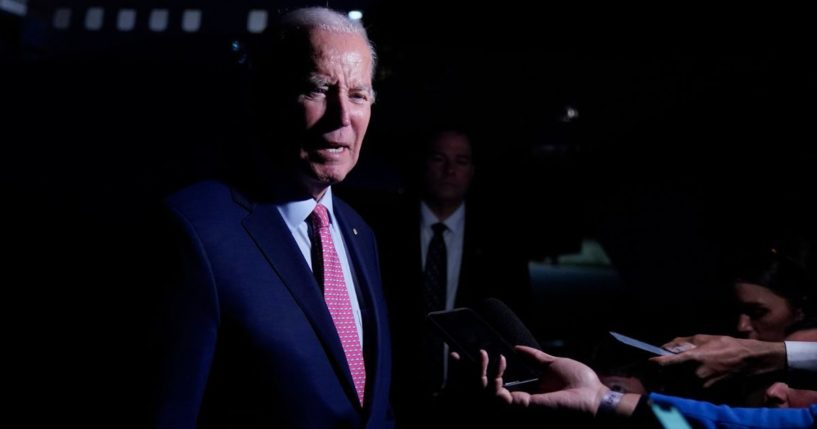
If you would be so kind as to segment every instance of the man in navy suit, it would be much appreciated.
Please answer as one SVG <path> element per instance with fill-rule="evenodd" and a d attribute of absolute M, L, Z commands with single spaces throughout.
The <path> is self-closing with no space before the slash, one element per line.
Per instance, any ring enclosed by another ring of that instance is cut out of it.
<path fill-rule="evenodd" d="M 195 184 L 173 195 L 167 200 L 182 244 L 180 286 L 171 292 L 170 323 L 163 325 L 169 349 L 163 367 L 156 426 L 176 428 L 203 427 L 375 428 L 392 427 L 388 401 L 391 365 L 389 334 L 373 233 L 355 211 L 332 195 L 331 185 L 341 182 L 356 164 L 370 117 L 373 93 L 374 51 L 361 24 L 325 8 L 306 8 L 285 15 L 255 62 L 254 92 L 265 157 L 269 165 L 251 186 L 213 181 Z M 324 292 L 331 284 L 333 299 L 339 296 L 346 319 L 342 324 Z M 323 210 L 329 226 L 313 224 L 313 214 Z M 333 253 L 334 278 L 326 254 Z"/>

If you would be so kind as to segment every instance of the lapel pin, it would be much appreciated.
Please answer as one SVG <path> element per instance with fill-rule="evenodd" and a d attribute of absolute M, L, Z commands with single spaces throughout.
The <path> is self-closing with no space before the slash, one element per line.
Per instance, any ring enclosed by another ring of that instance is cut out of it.
<path fill-rule="evenodd" d="M 353 233 L 356 237 L 358 234 L 358 232 L 356 228 L 352 228 Z"/>

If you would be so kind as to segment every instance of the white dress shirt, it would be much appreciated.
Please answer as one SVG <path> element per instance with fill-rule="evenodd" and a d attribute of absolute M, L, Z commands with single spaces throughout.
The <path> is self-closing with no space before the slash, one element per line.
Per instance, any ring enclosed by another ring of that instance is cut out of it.
<path fill-rule="evenodd" d="M 432 225 L 441 222 L 447 227 L 443 234 L 446 247 L 447 257 L 446 298 L 445 309 L 452 309 L 454 305 L 458 288 L 463 251 L 465 220 L 465 203 L 463 202 L 446 220 L 440 221 L 427 205 L 422 201 L 420 209 L 421 215 L 420 235 L 421 241 L 421 255 L 422 267 L 425 267 L 429 244 L 434 234 Z"/>
<path fill-rule="evenodd" d="M 463 251 L 465 220 L 465 206 L 464 201 L 445 221 L 440 221 L 437 217 L 425 203 L 421 202 L 420 210 L 421 214 L 420 236 L 421 240 L 421 255 L 422 267 L 424 268 L 430 242 L 434 234 L 432 225 L 441 222 L 446 225 L 446 229 L 443 233 L 446 249 L 447 266 L 446 289 L 446 298 L 445 309 L 450 311 L 454 306 L 458 288 Z M 449 346 L 444 343 L 443 352 L 443 385 L 447 382 Z"/>
<path fill-rule="evenodd" d="M 790 369 L 817 372 L 817 342 L 803 341 L 785 341 L 786 352 L 788 367 Z"/>
<path fill-rule="evenodd" d="M 290 231 L 310 268 L 312 268 L 311 251 L 311 242 L 309 237 L 307 219 L 319 202 L 326 207 L 329 215 L 330 230 L 335 248 L 343 271 L 344 279 L 347 289 L 361 346 L 363 345 L 362 317 L 351 270 L 343 237 L 337 226 L 337 222 L 333 210 L 331 186 L 326 191 L 320 201 L 309 199 L 276 205 L 277 209 L 284 219 Z"/>

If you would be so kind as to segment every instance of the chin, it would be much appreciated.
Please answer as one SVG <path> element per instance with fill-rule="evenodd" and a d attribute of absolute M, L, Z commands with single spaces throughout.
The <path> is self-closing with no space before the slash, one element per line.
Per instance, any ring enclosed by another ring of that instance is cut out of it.
<path fill-rule="evenodd" d="M 328 164 L 316 162 L 307 162 L 302 164 L 303 170 L 302 170 L 309 179 L 318 183 L 330 185 L 337 183 L 345 179 L 345 178 L 351 170 L 353 165 L 349 166 L 347 162 L 341 163 L 334 163 Z"/>
<path fill-rule="evenodd" d="M 312 178 L 316 183 L 325 187 L 333 185 L 343 181 L 347 175 L 348 171 L 335 171 L 319 170 L 313 172 Z"/>

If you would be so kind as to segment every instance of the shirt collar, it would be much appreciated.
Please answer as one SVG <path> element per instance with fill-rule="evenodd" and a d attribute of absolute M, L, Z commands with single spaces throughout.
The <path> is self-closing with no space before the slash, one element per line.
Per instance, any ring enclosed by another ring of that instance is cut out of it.
<path fill-rule="evenodd" d="M 290 229 L 295 229 L 305 221 L 315 208 L 318 203 L 324 205 L 328 210 L 330 225 L 335 223 L 333 211 L 333 201 L 331 187 L 328 187 L 322 197 L 319 201 L 309 198 L 298 201 L 292 201 L 278 205 L 279 210 Z"/>
<path fill-rule="evenodd" d="M 440 221 L 424 201 L 421 201 L 421 205 L 420 209 L 421 213 L 421 224 L 422 228 L 431 228 L 432 225 L 436 223 L 441 222 L 451 231 L 457 231 L 461 230 L 464 224 L 465 216 L 465 202 L 461 203 L 459 207 L 446 219 L 444 221 Z"/>

